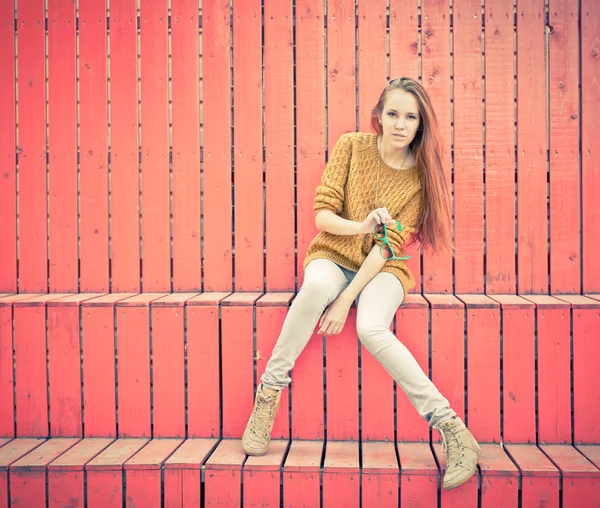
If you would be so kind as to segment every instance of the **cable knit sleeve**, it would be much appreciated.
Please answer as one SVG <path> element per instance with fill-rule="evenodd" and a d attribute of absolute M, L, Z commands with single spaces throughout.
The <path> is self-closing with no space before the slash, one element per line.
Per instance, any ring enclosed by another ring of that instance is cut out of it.
<path fill-rule="evenodd" d="M 317 187 L 314 203 L 314 212 L 315 216 L 320 210 L 330 210 L 338 215 L 342 210 L 345 194 L 345 188 L 350 166 L 352 151 L 352 132 L 341 136 L 338 140 L 333 149 L 328 162 L 322 176 L 321 185 Z"/>
<path fill-rule="evenodd" d="M 422 201 L 421 190 L 412 197 L 395 218 L 401 223 L 402 228 L 399 232 L 396 227 L 387 228 L 388 239 L 393 250 L 397 257 L 400 253 L 403 247 L 409 240 L 412 234 L 416 233 L 422 211 Z M 374 243 L 381 244 L 381 240 L 376 239 Z"/>

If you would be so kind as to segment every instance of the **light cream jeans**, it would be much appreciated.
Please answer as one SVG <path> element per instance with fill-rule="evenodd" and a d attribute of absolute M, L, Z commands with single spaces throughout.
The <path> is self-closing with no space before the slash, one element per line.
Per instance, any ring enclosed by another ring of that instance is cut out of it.
<path fill-rule="evenodd" d="M 406 394 L 418 412 L 428 423 L 430 427 L 455 415 L 449 404 L 421 368 L 411 353 L 395 336 L 390 330 L 390 325 L 397 309 L 404 300 L 403 286 L 394 274 L 379 272 L 364 288 L 357 299 L 357 331 L 359 339 L 365 347 L 383 366 Z M 308 342 L 323 311 L 342 292 L 355 276 L 355 272 L 346 269 L 327 259 L 315 259 L 307 265 L 303 284 L 289 310 L 276 345 L 261 380 L 265 387 L 280 390 L 285 388 L 291 380 L 288 374 Z"/>

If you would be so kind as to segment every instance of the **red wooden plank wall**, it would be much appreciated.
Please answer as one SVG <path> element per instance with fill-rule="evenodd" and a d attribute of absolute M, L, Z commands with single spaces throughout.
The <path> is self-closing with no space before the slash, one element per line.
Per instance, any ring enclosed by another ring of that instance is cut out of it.
<path fill-rule="evenodd" d="M 77 5 L 63 0 L 30 0 L 14 4 L 3 1 L 0 13 L 1 110 L 0 129 L 0 292 L 148 291 L 296 291 L 303 280 L 303 257 L 315 231 L 311 202 L 329 151 L 343 132 L 369 129 L 370 111 L 387 79 L 405 74 L 420 80 L 432 96 L 444 145 L 443 163 L 453 194 L 455 256 L 435 256 L 412 247 L 409 264 L 417 282 L 414 292 L 508 294 L 591 293 L 600 291 L 600 270 L 595 262 L 599 223 L 596 203 L 600 186 L 594 164 L 599 116 L 594 105 L 598 99 L 598 6 L 590 0 L 520 0 L 514 10 L 498 0 L 456 2 L 407 0 L 342 2 L 286 1 L 212 2 L 105 0 Z"/>

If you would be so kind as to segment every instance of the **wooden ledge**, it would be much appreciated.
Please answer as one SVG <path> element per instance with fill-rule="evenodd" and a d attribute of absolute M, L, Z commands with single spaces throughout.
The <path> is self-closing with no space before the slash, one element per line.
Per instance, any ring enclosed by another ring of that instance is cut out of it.
<path fill-rule="evenodd" d="M 569 308 L 569 304 L 554 297 L 549 295 L 523 295 L 523 299 L 524 298 L 532 302 L 537 308 L 550 309 L 564 309 Z"/>
<path fill-rule="evenodd" d="M 262 296 L 256 303 L 256 307 L 288 307 L 295 295 L 295 293 L 291 292 L 283 292 L 281 293 L 268 293 Z"/>
<path fill-rule="evenodd" d="M 110 471 L 121 470 L 124 464 L 134 455 L 147 444 L 149 440 L 145 438 L 119 438 L 106 449 L 91 461 L 87 463 L 85 469 L 93 471 Z"/>
<path fill-rule="evenodd" d="M 362 459 L 363 463 L 362 470 L 363 474 L 398 474 L 399 468 L 396 452 L 393 442 L 362 442 Z"/>
<path fill-rule="evenodd" d="M 397 446 L 400 462 L 402 474 L 404 475 L 408 474 L 426 476 L 438 476 L 438 468 L 430 447 L 429 443 L 398 443 Z"/>
<path fill-rule="evenodd" d="M 199 295 L 199 293 L 189 292 L 191 293 L 172 293 L 167 295 L 152 302 L 152 307 L 162 308 L 166 308 L 181 307 L 185 306 L 187 301 Z"/>
<path fill-rule="evenodd" d="M 326 447 L 325 458 L 323 467 L 324 473 L 359 473 L 359 446 L 358 442 L 344 441 L 328 441 Z"/>
<path fill-rule="evenodd" d="M 222 306 L 252 306 L 264 293 L 252 292 L 236 292 L 226 298 L 222 300 Z"/>
<path fill-rule="evenodd" d="M 457 294 L 456 297 L 462 301 L 468 309 L 496 309 L 500 307 L 499 303 L 495 301 L 491 298 L 485 295 L 479 294 Z"/>
<path fill-rule="evenodd" d="M 428 308 L 429 304 L 421 294 L 417 293 L 410 293 L 404 297 L 405 299 L 400 308 L 411 309 Z"/>
<path fill-rule="evenodd" d="M 219 305 L 221 301 L 230 296 L 232 294 L 229 292 L 205 292 L 193 297 L 186 302 L 186 306 L 212 306 Z"/>
<path fill-rule="evenodd" d="M 528 477 L 559 477 L 558 471 L 551 462 L 536 445 L 516 444 L 506 445 L 505 449 L 516 465 L 523 476 Z"/>
<path fill-rule="evenodd" d="M 83 307 L 114 307 L 119 301 L 130 298 L 134 296 L 138 295 L 138 293 L 110 293 L 112 294 L 107 294 L 88 300 L 84 301 L 82 304 Z"/>
<path fill-rule="evenodd" d="M 74 446 L 79 442 L 79 438 L 53 438 L 46 441 L 42 444 L 10 466 L 10 471 L 45 471 L 49 464 L 65 452 Z"/>
<path fill-rule="evenodd" d="M 285 455 L 289 446 L 289 442 L 286 440 L 281 440 L 272 440 L 267 454 L 260 456 L 249 456 L 244 465 L 244 470 L 252 472 L 255 471 L 266 471 L 279 472 L 283 463 Z"/>
<path fill-rule="evenodd" d="M 243 450 L 241 439 L 224 439 L 219 444 L 204 465 L 205 470 L 240 470 L 242 465 L 246 459 L 246 455 Z"/>
<path fill-rule="evenodd" d="M 424 296 L 429 302 L 432 309 L 463 309 L 464 307 L 463 303 L 457 298 L 453 295 L 445 294 L 426 294 L 422 296 Z"/>
<path fill-rule="evenodd" d="M 171 438 L 156 438 L 151 441 L 124 464 L 124 468 L 128 470 L 144 469 L 143 470 L 161 469 L 162 464 L 168 459 L 183 442 L 183 439 Z"/>
<path fill-rule="evenodd" d="M 500 304 L 503 310 L 533 309 L 535 306 L 535 304 L 528 300 L 520 296 L 514 295 L 491 295 L 490 297 L 494 300 Z"/>
<path fill-rule="evenodd" d="M 149 307 L 153 301 L 168 295 L 168 293 L 141 293 L 119 301 L 117 304 L 118 307 Z"/>
<path fill-rule="evenodd" d="M 0 472 L 7 471 L 9 466 L 23 457 L 33 450 L 46 442 L 46 439 L 28 438 L 18 438 L 5 443 L 0 450 Z"/>
<path fill-rule="evenodd" d="M 164 464 L 164 469 L 199 469 L 205 462 L 214 449 L 218 441 L 216 438 L 187 438 L 184 442 L 167 460 Z"/>
<path fill-rule="evenodd" d="M 61 298 L 61 299 L 49 301 L 47 305 L 49 307 L 60 307 L 69 306 L 76 307 L 81 306 L 83 302 L 99 297 L 106 296 L 101 293 L 77 293 L 79 294 L 74 294 Z"/>
<path fill-rule="evenodd" d="M 600 478 L 600 470 L 574 447 L 570 445 L 542 445 L 541 449 L 559 469 L 563 477 L 591 477 Z"/>
<path fill-rule="evenodd" d="M 110 445 L 115 440 L 112 438 L 86 438 L 78 442 L 78 443 L 48 465 L 48 470 L 57 470 L 82 471 L 85 465 Z"/>
<path fill-rule="evenodd" d="M 289 452 L 285 461 L 284 472 L 319 472 L 322 458 L 324 442 L 319 441 L 293 440 L 290 447 Z"/>
<path fill-rule="evenodd" d="M 519 476 L 519 470 L 511 460 L 502 447 L 498 444 L 479 443 L 482 451 L 482 453 L 478 462 L 482 476 Z"/>

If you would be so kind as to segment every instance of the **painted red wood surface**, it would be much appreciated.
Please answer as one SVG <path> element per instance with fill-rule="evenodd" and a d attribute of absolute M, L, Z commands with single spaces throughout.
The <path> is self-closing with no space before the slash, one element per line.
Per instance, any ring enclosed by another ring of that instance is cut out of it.
<path fill-rule="evenodd" d="M 264 69 L 265 81 L 264 85 L 265 117 L 264 125 L 266 193 L 265 197 L 266 223 L 266 291 L 286 291 L 295 289 L 294 174 L 294 114 L 292 106 L 294 102 L 293 47 L 293 6 L 291 0 L 266 0 L 264 4 Z"/>
<path fill-rule="evenodd" d="M 125 493 L 127 506 L 141 506 L 151 508 L 160 508 L 162 504 L 161 498 L 162 490 L 162 465 L 173 452 L 181 445 L 182 441 L 178 439 L 154 439 L 124 464 L 126 488 Z"/>
<path fill-rule="evenodd" d="M 463 304 L 455 297 L 451 295 L 425 295 L 431 304 L 431 338 L 432 342 L 431 349 L 432 380 L 443 396 L 447 398 L 451 407 L 459 417 L 464 419 L 465 405 L 464 368 L 464 311 Z"/>
<path fill-rule="evenodd" d="M 283 470 L 284 508 L 290 508 L 296 506 L 310 507 L 320 505 L 320 470 L 323 448 L 323 443 L 318 441 L 308 441 L 292 440 Z"/>
<path fill-rule="evenodd" d="M 362 487 L 361 497 L 363 506 L 367 506 L 375 502 L 383 508 L 396 508 L 399 504 L 399 470 L 396 452 L 393 442 L 382 442 L 362 443 L 362 478 L 361 476 Z"/>
<path fill-rule="evenodd" d="M 425 373 L 429 376 L 429 311 L 427 302 L 422 296 L 409 294 L 402 305 L 396 313 L 396 336 L 415 358 Z M 396 410 L 397 414 L 396 433 L 398 442 L 424 442 L 429 440 L 429 427 L 427 423 L 418 413 L 399 385 L 396 385 Z"/>
<path fill-rule="evenodd" d="M 47 6 L 48 36 L 47 42 L 48 62 L 48 109 L 48 128 L 49 216 L 49 288 L 51 292 L 62 291 L 76 292 L 78 287 L 78 183 L 77 152 L 78 148 L 77 129 L 76 36 L 76 6 L 71 0 L 49 0 Z M 40 117 L 40 111 L 36 111 L 36 116 Z"/>
<path fill-rule="evenodd" d="M 536 443 L 535 384 L 536 380 L 535 365 L 535 310 L 532 302 L 516 296 L 509 295 L 501 296 L 495 295 L 494 299 L 500 303 L 502 311 L 503 401 L 504 418 L 503 423 L 503 436 L 505 443 L 528 443 L 532 444 Z"/>
<path fill-rule="evenodd" d="M 4 245 L 0 252 L 0 290 L 13 292 L 17 292 L 17 214 L 16 177 L 16 110 L 15 106 L 16 90 L 15 38 L 14 33 L 15 5 L 5 1 L 0 7 L 0 65 L 3 70 L 0 76 L 0 109 L 3 113 L 0 122 L 0 216 L 0 245 Z"/>
<path fill-rule="evenodd" d="M 168 296 L 154 301 L 152 305 L 152 351 L 153 373 L 153 437 L 185 437 L 186 412 L 185 407 L 185 392 L 186 382 L 185 377 L 184 306 L 187 300 L 195 295 L 192 293 L 181 293 Z"/>
<path fill-rule="evenodd" d="M 498 445 L 494 444 L 488 444 L 482 443 L 481 448 L 482 452 L 478 462 L 480 470 L 481 492 L 481 508 L 510 507 L 518 506 L 519 488 L 519 471 L 502 448 Z"/>
<path fill-rule="evenodd" d="M 357 440 L 359 435 L 358 386 L 358 340 L 356 332 L 356 310 L 352 308 L 349 314 L 342 332 L 338 335 L 326 337 L 326 401 L 327 437 L 333 440 Z"/>
<path fill-rule="evenodd" d="M 110 205 L 111 223 L 111 290 L 117 292 L 132 292 L 140 290 L 140 208 L 138 120 L 137 25 L 136 0 L 116 0 L 110 3 L 110 120 L 110 149 L 111 201 Z"/>
<path fill-rule="evenodd" d="M 172 191 L 173 291 L 192 291 L 201 289 L 201 274 L 200 183 L 200 90 L 199 81 L 200 77 L 198 36 L 199 16 L 197 5 L 185 0 L 171 0 L 171 85 L 172 103 L 171 107 L 172 129 Z"/>
<path fill-rule="evenodd" d="M 18 210 L 19 220 L 19 277 L 18 288 L 20 292 L 44 292 L 48 290 L 47 214 L 46 204 L 47 200 L 46 142 L 45 23 L 44 0 L 33 0 L 18 5 L 17 12 L 18 31 L 16 43 L 19 49 L 19 63 L 17 92 L 19 99 L 17 112 L 19 120 L 17 154 L 18 152 L 19 190 Z"/>
<path fill-rule="evenodd" d="M 406 505 L 410 505 L 434 506 L 437 502 L 437 493 L 438 467 L 428 443 L 397 443 L 397 450 L 401 465 L 401 477 L 400 494 L 401 498 L 400 502 L 401 506 Z"/>
<path fill-rule="evenodd" d="M 453 9 L 454 133 L 454 202 L 456 255 L 454 260 L 455 270 L 455 292 L 460 293 L 484 293 L 484 256 L 483 252 L 484 226 L 483 178 L 482 93 L 482 19 L 481 4 L 474 0 L 466 0 L 456 4 Z"/>
<path fill-rule="evenodd" d="M 467 392 L 468 396 L 467 419 L 467 425 L 477 437 L 478 441 L 492 443 L 500 443 L 500 383 L 501 379 L 500 364 L 500 326 L 499 305 L 488 297 L 481 295 L 460 295 L 460 299 L 466 304 L 467 358 Z"/>
<path fill-rule="evenodd" d="M 261 377 L 265 371 L 266 365 L 271 356 L 281 330 L 288 311 L 288 305 L 294 294 L 290 293 L 273 293 L 264 296 L 257 301 L 256 316 L 256 349 L 254 355 L 256 363 L 256 380 L 257 388 L 261 381 Z M 271 439 L 287 439 L 290 435 L 290 413 L 289 390 L 285 389 L 281 392 L 280 408 L 273 427 Z"/>
<path fill-rule="evenodd" d="M 82 307 L 82 321 L 83 380 L 84 386 L 83 400 L 86 418 L 84 432 L 84 437 L 116 437 L 116 378 L 115 305 L 119 301 L 132 295 L 114 293 L 83 302 Z"/>
<path fill-rule="evenodd" d="M 236 293 L 223 301 L 221 329 L 222 406 L 223 438 L 241 438 L 251 413 L 254 401 L 254 347 L 253 343 L 254 325 L 254 302 L 262 295 L 259 293 Z"/>
<path fill-rule="evenodd" d="M 486 294 L 514 294 L 516 290 L 515 241 L 515 159 L 514 148 L 515 144 L 514 85 L 514 20 L 513 7 L 502 0 L 488 0 L 485 6 L 485 98 L 485 143 L 486 151 L 485 174 L 486 252 L 487 256 L 486 271 Z"/>
<path fill-rule="evenodd" d="M 390 25 L 389 39 L 390 43 L 389 58 L 390 79 L 406 76 L 417 80 L 419 76 L 418 34 L 418 5 L 410 0 L 396 0 L 389 3 L 390 13 Z M 421 259 L 420 246 L 416 244 L 406 248 L 406 252 L 410 257 L 407 263 L 415 280 L 415 286 L 409 292 L 420 292 L 421 286 Z M 364 99 L 374 106 L 386 80 L 374 73 L 377 79 L 370 96 Z M 385 15 L 378 11 L 379 21 L 383 30 L 381 40 L 384 50 L 380 54 L 385 54 Z M 361 84 L 364 73 L 360 70 L 359 75 L 359 95 L 361 89 Z M 379 67 L 385 74 L 385 62 Z M 359 69 L 363 68 L 359 53 Z M 359 49 L 362 44 L 369 43 L 364 40 L 359 42 Z M 362 15 L 359 11 L 359 26 Z M 371 130 L 366 124 L 364 130 Z M 359 108 L 361 104 L 360 94 L 359 96 Z M 369 3 L 362 3 L 368 7 Z M 363 129 L 359 123 L 359 129 Z"/>
<path fill-rule="evenodd" d="M 570 361 L 570 310 L 568 304 L 552 297 L 547 296 L 527 297 L 536 303 L 537 337 L 538 438 L 541 443 L 571 443 L 571 384 Z"/>
<path fill-rule="evenodd" d="M 322 483 L 322 508 L 332 508 L 340 506 L 358 508 L 360 504 L 360 477 L 358 447 L 357 443 L 345 441 L 329 441 L 327 445 L 323 464 Z"/>
<path fill-rule="evenodd" d="M 549 49 L 549 73 L 548 90 L 549 94 L 550 214 L 550 287 L 551 293 L 579 293 L 581 285 L 580 277 L 581 263 L 580 240 L 579 236 L 580 226 L 579 200 L 580 196 L 579 144 L 580 140 L 579 131 L 580 117 L 578 88 L 579 84 L 578 65 L 578 0 L 549 0 L 548 22 L 550 27 L 548 39 Z"/>
<path fill-rule="evenodd" d="M 263 91 L 261 2 L 257 0 L 236 3 L 233 7 L 233 61 L 235 82 L 244 86 L 234 86 L 233 96 L 234 108 L 234 168 L 235 254 L 234 263 L 236 291 L 262 291 L 264 284 L 264 221 L 263 192 L 263 131 L 261 127 L 263 122 L 262 97 Z"/>
<path fill-rule="evenodd" d="M 229 293 L 206 293 L 188 300 L 186 308 L 187 330 L 187 343 L 188 421 L 188 437 L 218 437 L 220 433 L 220 417 L 221 413 L 220 400 L 221 383 L 220 378 L 220 344 L 219 303 Z M 208 386 L 213 388 L 209 390 L 204 388 Z"/>
<path fill-rule="evenodd" d="M 600 90 L 596 84 L 600 81 L 600 69 L 598 65 L 598 56 L 600 52 L 598 45 L 598 36 L 600 20 L 600 4 L 591 0 L 582 0 L 580 5 L 581 33 L 581 83 L 581 157 L 582 169 L 581 173 L 582 207 L 582 234 L 584 239 L 582 245 L 582 293 L 600 292 L 600 271 L 597 266 L 596 254 L 600 247 L 600 215 L 597 204 L 600 199 L 599 191 L 600 187 L 600 181 L 597 169 L 598 153 L 597 134 L 600 129 L 600 111 L 592 106 L 600 102 Z"/>
<path fill-rule="evenodd" d="M 100 454 L 86 464 L 87 498 L 89 508 L 119 508 L 123 506 L 123 464 L 147 444 L 147 439 L 118 439 Z"/>
<path fill-rule="evenodd" d="M 230 291 L 232 287 L 232 213 L 231 182 L 231 150 L 230 43 L 230 4 L 228 0 L 219 0 L 203 4 L 202 19 L 202 28 L 203 130 L 203 170 L 204 222 L 203 256 L 204 291 Z"/>
<path fill-rule="evenodd" d="M 45 440 L 37 439 L 14 439 L 0 448 L 0 508 L 8 508 L 10 499 L 8 495 L 9 489 L 9 466 L 25 455 L 31 450 L 43 443 Z"/>
<path fill-rule="evenodd" d="M 170 275 L 171 271 L 170 256 L 171 249 L 170 214 L 170 185 L 168 59 L 168 9 L 167 0 L 140 0 L 140 41 L 141 107 L 141 124 L 142 246 L 142 287 L 144 291 L 170 291 L 171 287 Z"/>
<path fill-rule="evenodd" d="M 281 467 L 284 457 L 289 445 L 288 440 L 273 440 L 270 445 L 268 454 L 260 457 L 248 457 L 244 465 L 243 476 L 243 505 L 249 507 L 280 506 L 280 496 Z"/>
<path fill-rule="evenodd" d="M 421 34 L 422 54 L 421 58 L 422 76 L 422 84 L 427 90 L 431 98 L 437 119 L 443 144 L 442 159 L 448 187 L 452 191 L 452 173 L 451 92 L 451 61 L 446 57 L 450 52 L 450 4 L 448 0 L 422 0 L 421 11 L 421 21 L 422 27 Z M 423 251 L 423 293 L 453 293 L 453 258 L 448 254 L 439 256 Z"/>
<path fill-rule="evenodd" d="M 226 439 L 221 441 L 213 453 L 204 466 L 205 472 L 205 507 L 210 508 L 217 506 L 241 506 L 241 471 L 242 465 L 246 458 L 242 448 L 240 440 L 230 440 Z"/>
<path fill-rule="evenodd" d="M 538 226 L 547 223 L 547 155 L 546 130 L 539 127 L 547 124 L 546 93 L 545 2 L 535 2 L 518 2 L 516 23 L 517 29 L 517 140 L 518 154 L 517 158 L 518 234 L 517 240 L 518 254 L 519 292 L 523 294 L 530 293 L 547 293 L 549 289 L 548 280 L 548 228 Z"/>
<path fill-rule="evenodd" d="M 325 43 L 323 32 L 324 3 L 316 3 L 311 0 L 296 0 L 296 24 L 295 28 L 296 46 L 295 60 L 296 64 L 296 216 L 297 242 L 297 266 L 298 288 L 303 283 L 303 265 L 307 248 L 317 232 L 314 222 L 313 206 L 314 192 L 319 183 L 325 164 L 325 149 L 326 145 L 325 126 L 325 63 Z"/>
<path fill-rule="evenodd" d="M 82 3 L 79 7 L 79 103 L 80 199 L 79 203 L 80 209 L 79 274 L 81 291 L 109 291 L 109 228 L 108 131 L 107 34 L 106 1 Z"/>

